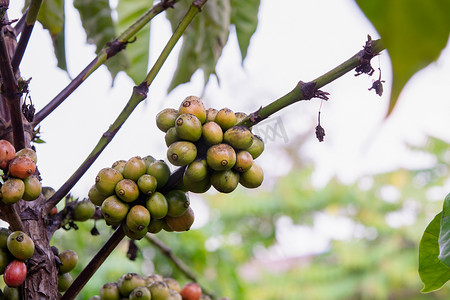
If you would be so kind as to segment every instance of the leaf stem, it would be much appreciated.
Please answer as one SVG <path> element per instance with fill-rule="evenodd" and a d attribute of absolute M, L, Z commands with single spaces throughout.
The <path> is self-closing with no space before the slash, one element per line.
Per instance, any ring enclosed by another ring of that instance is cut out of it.
<path fill-rule="evenodd" d="M 136 33 L 140 30 L 156 16 L 163 11 L 172 6 L 180 0 L 163 0 L 155 5 L 146 12 L 137 20 L 132 24 L 112 42 L 105 46 L 98 54 L 63 90 L 44 107 L 40 111 L 36 113 L 32 126 L 35 127 L 58 107 L 77 88 L 95 71 L 109 59 L 125 48 L 126 44 L 130 42 Z"/>

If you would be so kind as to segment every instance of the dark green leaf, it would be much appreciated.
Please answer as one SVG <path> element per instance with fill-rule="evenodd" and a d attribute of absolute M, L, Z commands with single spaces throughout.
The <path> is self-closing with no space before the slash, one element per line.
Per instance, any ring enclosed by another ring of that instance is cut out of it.
<path fill-rule="evenodd" d="M 450 20 L 449 16 L 450 8 L 450 0 L 433 1 L 413 0 L 398 0 L 394 1 L 388 0 L 370 1 L 372 0 L 355 0 L 362 10 L 375 27 L 382 39 L 389 53 L 392 63 L 393 78 L 388 115 L 392 111 L 403 88 L 408 81 L 414 74 L 434 61 L 439 57 L 442 50 L 446 46 L 450 31 Z"/>
<path fill-rule="evenodd" d="M 125 52 L 124 52 L 130 64 L 125 71 L 133 80 L 138 85 L 145 77 L 147 73 L 149 54 L 150 25 L 147 25 L 136 34 L 136 40 L 132 43 L 127 45 Z M 152 1 L 144 0 L 120 0 L 117 7 L 118 19 L 118 33 L 122 32 L 127 28 L 145 12 L 149 9 Z"/>
<path fill-rule="evenodd" d="M 442 218 L 440 223 L 439 244 L 439 248 L 440 252 L 438 258 L 443 263 L 448 267 L 450 267 L 450 194 L 448 194 L 444 201 Z"/>
<path fill-rule="evenodd" d="M 63 70 L 67 71 L 66 55 L 65 50 L 65 34 L 64 29 L 65 25 L 64 0 L 47 0 L 43 1 L 39 12 L 37 20 L 41 23 L 44 28 L 48 30 L 52 39 L 56 58 L 57 60 L 57 66 Z"/>
<path fill-rule="evenodd" d="M 439 251 L 439 245 L 438 240 L 440 229 L 440 223 L 442 215 L 442 212 L 437 214 L 427 227 L 420 242 L 419 251 L 419 275 L 424 285 L 422 292 L 426 293 L 431 292 L 440 288 L 450 279 L 450 269 L 438 259 Z"/>
<path fill-rule="evenodd" d="M 79 12 L 82 24 L 87 36 L 87 42 L 96 45 L 96 53 L 98 53 L 107 43 L 112 41 L 117 36 L 114 23 L 111 14 L 111 9 L 108 0 L 99 0 L 95 1 L 87 0 L 74 0 L 74 6 Z M 106 65 L 110 72 L 113 79 L 114 79 L 118 72 L 126 68 L 127 64 L 126 58 L 123 53 L 119 52 L 119 53 L 107 61 Z"/>
<path fill-rule="evenodd" d="M 229 0 L 209 0 L 203 8 L 201 13 L 197 16 L 185 32 L 183 36 L 183 43 L 180 51 L 177 68 L 170 84 L 169 91 L 173 90 L 178 85 L 188 82 L 196 70 L 200 69 L 204 71 L 205 85 L 208 81 L 211 74 L 216 74 L 215 69 L 217 62 L 228 39 L 231 11 Z M 167 11 L 167 17 L 171 22 L 173 30 L 187 11 L 188 4 L 183 2 L 176 5 L 176 9 Z"/>
<path fill-rule="evenodd" d="M 260 0 L 250 0 L 246 1 L 236 0 L 231 0 L 231 23 L 235 25 L 239 45 L 241 53 L 242 61 L 245 59 L 251 38 L 256 30 L 258 22 L 258 13 L 260 4 Z"/>

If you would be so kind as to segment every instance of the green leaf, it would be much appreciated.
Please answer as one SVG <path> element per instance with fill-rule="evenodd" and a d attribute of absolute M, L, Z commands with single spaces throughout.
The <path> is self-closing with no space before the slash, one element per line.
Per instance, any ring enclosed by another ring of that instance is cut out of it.
<path fill-rule="evenodd" d="M 355 0 L 362 10 L 375 27 L 382 39 L 389 53 L 392 63 L 393 80 L 388 115 L 391 113 L 403 88 L 410 78 L 417 72 L 437 59 L 447 43 L 450 31 L 450 20 L 449 16 L 450 8 L 450 0 L 433 1 L 413 0 L 381 0 L 377 1 L 367 0 Z"/>
<path fill-rule="evenodd" d="M 438 259 L 448 267 L 450 267 L 450 194 L 448 194 L 444 201 L 442 219 L 441 217 L 440 227 L 439 240 L 438 238 L 440 252 L 438 258 Z"/>
<path fill-rule="evenodd" d="M 440 288 L 450 279 L 450 269 L 438 259 L 439 251 L 439 245 L 438 240 L 440 229 L 440 223 L 442 215 L 442 212 L 437 214 L 427 227 L 420 242 L 419 251 L 419 275 L 424 285 L 422 292 L 425 293 L 431 292 Z"/>
<path fill-rule="evenodd" d="M 200 69 L 204 71 L 205 85 L 208 81 L 211 74 L 216 74 L 215 69 L 217 62 L 228 39 L 231 14 L 231 9 L 229 0 L 211 0 L 206 3 L 201 12 L 192 22 L 183 35 L 183 41 L 178 60 L 178 64 L 168 90 L 169 92 L 179 85 L 188 82 L 196 70 Z M 189 6 L 186 2 L 177 3 L 175 9 L 167 11 L 166 16 L 171 22 L 173 31 L 174 30 L 186 12 Z"/>
<path fill-rule="evenodd" d="M 96 53 L 100 52 L 101 49 L 105 47 L 107 43 L 113 40 L 117 36 L 114 23 L 111 14 L 111 9 L 108 0 L 98 0 L 94 1 L 88 0 L 74 0 L 74 6 L 79 12 L 82 24 L 87 36 L 87 42 L 96 45 Z M 122 52 L 120 52 L 106 62 L 106 65 L 111 74 L 112 78 L 114 79 L 118 72 L 124 69 L 128 64 L 125 56 Z"/>
<path fill-rule="evenodd" d="M 231 23 L 235 25 L 239 46 L 241 52 L 242 62 L 245 59 L 250 42 L 251 37 L 252 37 L 256 30 L 258 22 L 258 13 L 260 4 L 260 0 L 250 0 L 246 1 L 238 0 L 231 0 Z"/>
<path fill-rule="evenodd" d="M 124 52 L 129 62 L 126 72 L 133 80 L 138 85 L 145 77 L 147 73 L 149 56 L 150 25 L 147 25 L 136 34 L 136 40 L 132 43 L 128 44 Z M 144 0 L 120 0 L 117 7 L 118 19 L 118 25 L 117 23 L 118 32 L 122 32 L 126 29 L 144 13 L 148 10 L 152 1 Z"/>
<path fill-rule="evenodd" d="M 42 25 L 49 33 L 53 42 L 54 49 L 57 62 L 57 66 L 63 70 L 67 71 L 67 66 L 65 48 L 65 34 L 64 30 L 65 24 L 65 15 L 64 10 L 65 6 L 63 0 L 46 0 L 42 2 L 37 19 Z M 30 1 L 27 1 L 28 6 Z"/>

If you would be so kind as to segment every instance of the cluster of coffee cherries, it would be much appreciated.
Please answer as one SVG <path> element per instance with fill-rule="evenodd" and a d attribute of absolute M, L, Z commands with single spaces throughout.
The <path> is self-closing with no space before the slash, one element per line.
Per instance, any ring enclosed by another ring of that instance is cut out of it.
<path fill-rule="evenodd" d="M 92 296 L 89 300 L 117 300 L 121 299 L 140 300 L 210 300 L 210 297 L 202 293 L 202 289 L 197 283 L 191 282 L 181 286 L 177 280 L 157 274 L 150 274 L 145 276 L 135 273 L 128 273 L 121 276 L 117 282 L 110 282 L 103 285 L 99 291 L 99 295 Z"/>
<path fill-rule="evenodd" d="M 3 183 L 0 190 L 0 198 L 3 203 L 8 204 L 13 204 L 22 199 L 26 201 L 32 201 L 38 198 L 41 193 L 41 183 L 38 175 L 35 175 L 37 157 L 35 151 L 29 148 L 24 148 L 16 152 L 16 150 L 10 142 L 6 140 L 0 140 L 0 168 L 3 172 Z"/>
<path fill-rule="evenodd" d="M 21 231 L 16 231 L 12 232 L 6 228 L 0 228 L 0 274 L 3 274 L 3 278 L 6 285 L 3 293 L 12 295 L 19 294 L 19 288 L 25 280 L 27 273 L 27 268 L 26 261 L 33 256 L 35 248 L 33 240 L 25 233 Z"/>
<path fill-rule="evenodd" d="M 150 155 L 144 157 L 136 156 L 129 159 L 116 161 L 112 166 L 101 169 L 95 179 L 95 183 L 88 192 L 88 197 L 93 204 L 100 207 L 101 212 L 107 224 L 113 226 L 121 224 L 127 236 L 132 239 L 141 239 L 147 232 L 156 233 L 163 229 L 167 231 L 188 231 L 194 220 L 194 213 L 190 206 L 188 194 L 184 191 L 176 189 L 163 193 L 161 189 L 166 185 L 170 176 L 170 167 L 162 160 L 157 160 Z"/>
<path fill-rule="evenodd" d="M 248 115 L 240 112 L 236 113 L 227 108 L 217 110 L 213 108 L 206 109 L 201 99 L 195 96 L 188 96 L 181 104 L 178 109 L 166 108 L 159 112 L 156 118 L 157 127 L 165 133 L 165 142 L 168 147 L 167 158 L 174 166 L 186 166 L 183 178 L 183 185 L 186 190 L 196 193 L 204 193 L 212 186 L 218 191 L 224 193 L 232 192 L 240 184 L 247 188 L 255 188 L 261 185 L 264 176 L 262 168 L 256 164 L 254 160 L 261 155 L 264 149 L 264 144 L 261 138 L 254 134 L 246 127 L 238 124 Z"/>

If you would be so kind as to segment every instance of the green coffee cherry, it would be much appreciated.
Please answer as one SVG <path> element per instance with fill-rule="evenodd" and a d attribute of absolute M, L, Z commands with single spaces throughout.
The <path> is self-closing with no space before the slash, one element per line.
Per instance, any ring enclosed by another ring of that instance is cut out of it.
<path fill-rule="evenodd" d="M 95 213 L 95 206 L 92 202 L 87 199 L 84 200 L 75 202 L 74 207 L 73 216 L 73 220 L 76 221 L 85 221 L 93 217 Z"/>
<path fill-rule="evenodd" d="M 0 274 L 3 274 L 7 266 L 12 259 L 11 255 L 10 254 L 7 249 L 4 249 L 0 248 Z M 1 296 L 0 298 L 1 300 Z"/>
<path fill-rule="evenodd" d="M 188 165 L 184 173 L 184 176 L 189 178 L 190 181 L 195 181 L 195 182 L 203 180 L 208 176 L 208 166 L 206 160 L 202 159 L 204 160 L 198 160 L 194 161 Z"/>
<path fill-rule="evenodd" d="M 252 155 L 253 159 L 255 159 L 261 155 L 264 150 L 264 143 L 261 137 L 260 137 L 254 134 L 252 143 L 250 147 L 245 150 L 247 151 Z"/>
<path fill-rule="evenodd" d="M 200 139 L 202 132 L 202 123 L 195 115 L 187 113 L 183 113 L 177 117 L 175 123 L 175 127 L 177 135 L 180 139 L 194 142 Z"/>
<path fill-rule="evenodd" d="M 73 279 L 70 273 L 62 273 L 57 275 L 58 281 L 58 291 L 61 292 L 65 292 L 71 285 L 73 283 Z"/>
<path fill-rule="evenodd" d="M 121 276 L 118 281 L 118 285 L 119 291 L 122 297 L 128 297 L 131 292 L 136 288 L 140 286 L 145 286 L 145 282 L 142 276 L 136 273 L 128 273 L 126 274 Z"/>
<path fill-rule="evenodd" d="M 123 220 L 124 220 L 127 214 L 130 206 L 126 203 L 121 201 L 116 195 L 112 195 L 105 199 L 102 204 L 101 209 L 102 215 L 104 216 L 105 220 L 108 225 L 115 225 L 119 224 Z"/>
<path fill-rule="evenodd" d="M 6 204 L 13 204 L 19 201 L 22 197 L 24 193 L 25 189 L 25 185 L 23 181 L 21 179 L 17 178 L 8 178 L 1 187 L 1 200 Z"/>
<path fill-rule="evenodd" d="M 155 160 L 154 162 L 150 163 L 146 171 L 146 173 L 155 177 L 157 181 L 157 189 L 158 189 L 164 186 L 167 182 L 170 176 L 170 169 L 168 165 L 162 160 Z"/>
<path fill-rule="evenodd" d="M 223 139 L 223 133 L 222 129 L 217 123 L 213 122 L 206 122 L 202 127 L 202 135 L 203 139 L 207 145 L 214 145 L 222 143 Z"/>
<path fill-rule="evenodd" d="M 177 134 L 176 128 L 174 127 L 172 127 L 166 132 L 165 137 L 165 142 L 167 147 L 168 147 L 175 142 L 181 140 L 179 136 Z"/>
<path fill-rule="evenodd" d="M 236 120 L 236 124 L 238 124 L 247 117 L 247 114 L 243 112 L 235 112 Z"/>
<path fill-rule="evenodd" d="M 235 149 L 246 149 L 250 147 L 252 145 L 253 135 L 249 129 L 247 127 L 239 125 L 236 125 L 227 130 L 224 134 L 223 138 L 224 142 L 230 145 Z"/>
<path fill-rule="evenodd" d="M 185 141 L 179 141 L 170 145 L 167 151 L 167 158 L 173 165 L 178 166 L 183 166 L 187 165 L 193 161 L 194 161 L 197 155 L 197 149 L 195 145 L 191 142 Z"/>
<path fill-rule="evenodd" d="M 162 281 L 156 281 L 147 286 L 150 291 L 152 296 L 152 300 L 166 300 L 169 296 L 169 289 L 167 285 L 167 284 Z"/>
<path fill-rule="evenodd" d="M 148 288 L 144 286 L 145 287 L 138 287 L 133 290 L 130 294 L 129 296 L 129 300 L 148 300 L 152 299 L 151 294 Z"/>
<path fill-rule="evenodd" d="M 235 172 L 232 170 L 228 170 L 224 171 L 214 172 L 211 176 L 210 181 L 211 179 L 211 183 L 216 190 L 223 193 L 229 193 L 235 190 L 239 182 L 239 173 Z"/>
<path fill-rule="evenodd" d="M 195 96 L 189 96 L 182 102 L 178 110 L 179 114 L 187 113 L 195 115 L 200 121 L 202 124 L 206 122 L 206 111 L 203 103 L 200 98 L 199 98 Z"/>
<path fill-rule="evenodd" d="M 149 155 L 146 156 L 141 159 L 145 162 L 146 168 L 147 169 L 150 164 L 151 163 L 155 161 L 156 160 L 153 156 Z"/>
<path fill-rule="evenodd" d="M 255 163 L 253 163 L 252 167 L 248 170 L 245 172 L 241 173 L 239 181 L 239 183 L 245 187 L 250 188 L 254 188 L 259 187 L 262 183 L 264 178 L 264 174 L 262 168 Z"/>
<path fill-rule="evenodd" d="M 170 190 L 165 196 L 166 199 L 168 204 L 168 210 L 167 215 L 170 216 L 175 217 L 180 216 L 185 213 L 190 204 L 189 198 L 187 193 L 184 192 L 179 190 Z"/>
<path fill-rule="evenodd" d="M 147 174 L 145 174 L 138 178 L 137 184 L 140 191 L 145 195 L 149 195 L 153 194 L 156 190 L 157 186 L 157 180 L 154 176 Z"/>
<path fill-rule="evenodd" d="M 233 111 L 227 108 L 222 108 L 224 109 L 219 110 L 214 121 L 221 127 L 223 131 L 225 131 L 230 128 L 236 124 L 236 117 Z"/>
<path fill-rule="evenodd" d="M 7 245 L 7 241 L 8 237 L 11 233 L 11 231 L 7 228 L 1 227 L 0 230 L 0 249 L 6 249 Z"/>
<path fill-rule="evenodd" d="M 176 217 L 166 216 L 165 220 L 166 220 L 167 225 L 174 231 L 180 232 L 183 231 L 188 231 L 192 225 L 194 221 L 194 213 L 191 207 L 188 207 L 188 208 L 185 213 L 180 216 Z"/>
<path fill-rule="evenodd" d="M 100 289 L 99 291 L 100 297 L 101 300 L 119 300 L 120 298 L 120 294 L 118 286 L 119 285 L 115 282 L 108 282 L 110 283 L 105 283 Z"/>
<path fill-rule="evenodd" d="M 118 182 L 124 178 L 121 172 L 113 168 L 102 168 L 98 173 L 96 177 L 95 182 L 97 188 L 99 192 L 105 195 L 113 195 L 115 190 L 115 186 Z"/>
<path fill-rule="evenodd" d="M 147 199 L 145 204 L 148 211 L 150 212 L 152 219 L 160 219 L 164 218 L 167 214 L 168 210 L 168 203 L 165 196 L 159 192 L 155 192 L 149 197 Z"/>
<path fill-rule="evenodd" d="M 208 166 L 214 170 L 219 171 L 227 170 L 232 169 L 236 162 L 236 154 L 234 150 L 230 145 L 226 144 L 220 144 L 218 145 L 214 145 L 209 148 L 207 152 L 206 159 Z"/>
<path fill-rule="evenodd" d="M 127 161 L 125 160 L 118 160 L 114 162 L 111 167 L 114 169 L 115 169 L 121 173 L 123 173 L 123 170 Z"/>
<path fill-rule="evenodd" d="M 163 278 L 163 280 L 167 285 L 169 288 L 179 293 L 181 291 L 181 287 L 179 283 L 176 279 L 169 277 L 165 277 L 167 278 Z"/>
<path fill-rule="evenodd" d="M 16 231 L 11 233 L 8 237 L 7 242 L 7 247 L 10 253 L 16 258 L 20 260 L 24 261 L 32 257 L 34 253 L 35 247 L 33 240 L 25 233 L 21 231 Z"/>
<path fill-rule="evenodd" d="M 148 232 L 151 233 L 155 234 L 161 231 L 162 230 L 165 223 L 165 220 L 163 219 L 159 219 L 151 218 L 150 224 L 149 224 L 148 228 Z"/>
<path fill-rule="evenodd" d="M 157 114 L 156 118 L 156 122 L 157 126 L 161 131 L 166 132 L 169 128 L 174 126 L 175 122 L 176 119 L 178 115 L 178 111 L 175 109 L 170 108 L 166 108 Z"/>
<path fill-rule="evenodd" d="M 94 184 L 89 190 L 88 193 L 88 197 L 91 202 L 95 205 L 97 206 L 101 206 L 103 202 L 108 196 L 101 193 L 99 191 L 97 187 L 98 186 Z"/>
<path fill-rule="evenodd" d="M 38 177 L 34 175 L 33 175 L 23 179 L 23 181 L 25 186 L 24 193 L 22 197 L 23 200 L 28 201 L 32 201 L 36 199 L 40 196 L 42 189 L 41 182 L 40 182 Z M 23 148 L 26 149 L 28 148 Z"/>
<path fill-rule="evenodd" d="M 146 173 L 146 167 L 147 169 L 146 163 L 141 157 L 137 156 L 129 159 L 125 165 L 122 173 L 124 178 L 134 180 L 132 181 L 137 181 L 139 177 Z"/>
<path fill-rule="evenodd" d="M 135 181 L 134 181 L 130 179 L 123 179 L 117 183 L 115 189 L 115 193 L 121 200 L 125 202 L 130 203 L 136 200 L 139 196 L 139 190 L 138 186 Z"/>
<path fill-rule="evenodd" d="M 125 224 L 127 223 L 123 223 L 123 227 L 122 227 L 124 232 L 127 237 L 133 240 L 139 240 L 143 238 L 147 234 L 148 230 L 148 228 L 147 227 L 140 231 L 133 231 Z"/>
<path fill-rule="evenodd" d="M 59 268 L 59 272 L 62 273 L 67 273 L 71 271 L 76 267 L 78 260 L 78 256 L 75 251 L 71 250 L 66 250 L 62 252 L 58 255 L 58 256 L 61 262 L 62 263 L 58 266 Z"/>
<path fill-rule="evenodd" d="M 132 207 L 131 208 L 126 217 L 126 224 L 128 228 L 132 231 L 136 232 L 144 230 L 147 231 L 147 226 L 149 225 L 150 221 L 151 218 L 150 213 L 147 209 L 147 208 L 141 205 L 136 205 Z"/>
<path fill-rule="evenodd" d="M 186 189 L 188 191 L 195 193 L 203 193 L 207 192 L 210 188 L 211 186 L 210 177 L 208 176 L 202 180 L 200 181 L 191 181 L 188 176 L 183 176 L 183 185 Z"/>

